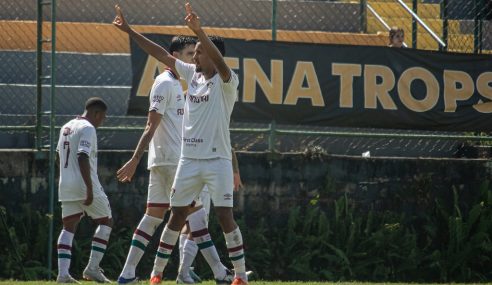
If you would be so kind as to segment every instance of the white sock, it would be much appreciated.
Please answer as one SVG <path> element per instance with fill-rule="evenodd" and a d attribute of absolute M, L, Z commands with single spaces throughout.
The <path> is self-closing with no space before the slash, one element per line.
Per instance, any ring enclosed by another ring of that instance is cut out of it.
<path fill-rule="evenodd" d="M 243 244 L 242 235 L 238 226 L 236 229 L 229 233 L 224 233 L 227 249 L 228 247 L 229 256 L 234 267 L 236 277 L 240 277 L 242 279 L 247 282 L 247 279 L 245 265 L 245 260 Z"/>
<path fill-rule="evenodd" d="M 101 261 L 104 255 L 110 235 L 112 229 L 108 226 L 104 225 L 99 225 L 95 232 L 92 242 L 92 246 L 89 260 L 88 267 L 94 269 L 99 268 L 100 261 Z"/>
<path fill-rule="evenodd" d="M 206 213 L 203 208 L 188 216 L 188 221 L 193 238 L 200 251 L 206 260 L 213 272 L 216 279 L 223 279 L 226 273 L 224 267 L 219 258 L 216 248 L 211 239 L 211 237 L 208 231 L 206 219 Z"/>
<path fill-rule="evenodd" d="M 74 234 L 64 229 L 60 233 L 57 243 L 58 261 L 58 271 L 60 276 L 65 276 L 69 275 L 69 270 L 71 259 L 71 251 L 72 243 L 74 236 Z"/>
<path fill-rule="evenodd" d="M 135 278 L 135 273 L 136 267 L 138 264 L 145 251 L 145 249 L 154 233 L 156 229 L 161 223 L 162 219 L 145 214 L 141 220 L 138 226 L 133 235 L 130 250 L 129 250 L 125 264 L 120 275 L 124 278 Z"/>
<path fill-rule="evenodd" d="M 176 243 L 179 237 L 180 233 L 179 231 L 174 231 L 170 229 L 166 226 L 161 236 L 161 237 L 158 249 L 155 258 L 153 270 L 151 274 L 151 277 L 159 275 L 161 276 L 167 264 L 172 252 L 172 250 Z"/>
<path fill-rule="evenodd" d="M 186 234 L 181 233 L 179 239 L 179 250 L 180 264 L 182 263 L 183 259 L 183 252 L 185 243 L 188 235 Z"/>
<path fill-rule="evenodd" d="M 194 241 L 187 239 L 186 239 L 183 250 L 183 258 L 179 268 L 179 274 L 183 277 L 190 277 L 189 273 L 190 269 L 191 266 L 195 258 L 198 251 L 198 247 Z"/>

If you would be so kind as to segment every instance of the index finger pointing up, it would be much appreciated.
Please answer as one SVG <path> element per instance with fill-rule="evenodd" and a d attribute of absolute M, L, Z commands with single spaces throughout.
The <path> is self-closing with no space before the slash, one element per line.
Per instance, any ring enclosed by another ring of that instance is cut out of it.
<path fill-rule="evenodd" d="M 187 14 L 191 14 L 193 12 L 192 9 L 191 5 L 188 1 L 185 5 L 186 12 Z"/>
<path fill-rule="evenodd" d="M 116 4 L 115 7 L 116 12 L 117 16 L 122 17 L 122 13 L 120 5 Z"/>

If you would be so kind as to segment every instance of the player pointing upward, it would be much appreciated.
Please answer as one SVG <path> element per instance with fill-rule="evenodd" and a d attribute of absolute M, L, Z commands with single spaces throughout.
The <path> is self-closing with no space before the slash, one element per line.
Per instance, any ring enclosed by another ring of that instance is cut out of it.
<path fill-rule="evenodd" d="M 173 191 L 170 201 L 173 214 L 163 232 L 152 274 L 151 283 L 160 281 L 163 272 L 187 216 L 190 203 L 197 197 L 204 186 L 208 187 L 218 219 L 224 234 L 230 257 L 235 269 L 234 285 L 247 284 L 246 271 L 242 236 L 239 228 L 234 219 L 232 210 L 233 202 L 233 177 L 231 161 L 231 152 L 229 128 L 230 117 L 236 98 L 239 81 L 237 76 L 226 64 L 224 60 L 225 48 L 223 40 L 217 37 L 209 38 L 202 29 L 199 18 L 193 11 L 191 5 L 187 3 L 185 20 L 187 25 L 197 36 L 199 41 L 196 46 L 193 58 L 195 64 L 187 64 L 178 60 L 161 47 L 142 36 L 129 33 L 136 42 L 148 53 L 171 68 L 175 68 L 179 76 L 187 81 L 189 88 L 184 110 L 181 154 L 173 186 Z M 210 237 L 207 233 L 199 238 L 199 243 L 206 245 Z"/>

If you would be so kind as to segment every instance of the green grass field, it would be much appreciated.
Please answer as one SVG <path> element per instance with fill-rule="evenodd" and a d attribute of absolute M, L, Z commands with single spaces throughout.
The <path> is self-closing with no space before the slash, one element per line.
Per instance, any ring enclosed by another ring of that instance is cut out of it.
<path fill-rule="evenodd" d="M 248 284 L 255 285 L 312 285 L 329 284 L 331 283 L 323 282 L 324 283 L 318 282 L 279 282 L 281 281 L 276 282 L 256 281 L 252 281 Z M 13 281 L 0 281 L 0 285 L 14 284 L 17 285 L 52 285 L 59 284 L 54 281 L 17 281 L 11 280 Z M 199 284 L 203 285 L 215 285 L 215 282 L 211 281 L 207 281 Z M 332 283 L 331 284 L 344 285 L 345 284 L 349 285 L 360 284 L 364 283 Z M 175 284 L 175 282 L 165 280 L 162 284 L 164 285 L 168 284 Z M 140 285 L 146 285 L 150 283 L 147 280 L 137 283 Z M 99 284 L 95 282 L 84 281 L 80 281 L 84 284 Z M 378 284 L 384 284 L 383 282 Z M 416 284 L 411 284 L 414 285 Z"/>
<path fill-rule="evenodd" d="M 274 281 L 270 282 L 264 281 L 250 281 L 249 284 L 254 285 L 313 285 L 328 284 L 345 285 L 366 284 L 370 284 L 368 283 L 346 282 L 347 283 L 324 282 L 288 282 Z M 54 281 L 17 281 L 13 280 L 11 281 L 0 281 L 0 285 L 14 284 L 15 285 L 52 285 L 59 284 Z M 206 281 L 199 284 L 201 285 L 215 285 L 215 282 L 211 281 Z M 164 279 L 163 285 L 177 284 L 172 279 L 172 282 Z M 146 281 L 141 281 L 136 284 L 143 285 L 147 285 L 149 284 L 148 280 L 144 280 Z M 81 281 L 82 284 L 98 284 L 100 283 L 85 281 Z M 370 283 L 375 285 L 380 284 L 390 284 L 388 283 Z M 402 282 L 397 285 L 404 285 Z M 415 283 L 410 285 L 416 285 Z M 482 283 L 482 285 L 486 283 Z"/>
<path fill-rule="evenodd" d="M 443 285 L 443 283 L 378 283 L 356 282 L 292 282 L 270 281 L 252 281 L 248 284 L 255 285 L 319 285 L 321 284 L 346 285 L 404 285 L 432 284 L 439 285 Z M 15 285 L 54 285 L 59 283 L 52 281 L 13 281 L 0 281 L 0 285 L 14 284 Z M 492 283 L 461 283 L 469 285 L 475 284 L 480 285 L 492 285 Z M 211 281 L 207 281 L 199 284 L 203 285 L 215 285 L 215 282 Z M 165 280 L 162 284 L 165 285 L 175 284 L 173 280 L 173 282 Z M 138 283 L 139 285 L 145 285 L 150 283 L 146 280 Z M 99 284 L 94 282 L 82 281 L 82 284 Z M 459 283 L 451 283 L 455 285 L 461 284 Z"/>

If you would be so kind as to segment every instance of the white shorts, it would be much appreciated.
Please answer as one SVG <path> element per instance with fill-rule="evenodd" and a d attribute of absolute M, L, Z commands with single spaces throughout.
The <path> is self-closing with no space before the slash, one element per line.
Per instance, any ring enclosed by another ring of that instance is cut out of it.
<path fill-rule="evenodd" d="M 170 199 L 171 191 L 176 172 L 177 166 L 175 165 L 166 165 L 160 166 L 152 167 L 150 171 L 147 202 L 147 207 L 162 207 L 169 208 L 170 204 Z M 202 205 L 201 200 L 198 198 L 188 204 L 196 207 Z"/>
<path fill-rule="evenodd" d="M 79 216 L 81 217 L 85 214 L 93 219 L 110 218 L 112 217 L 110 205 L 107 196 L 100 196 L 94 198 L 92 203 L 88 206 L 84 205 L 84 200 L 72 201 L 61 201 L 62 213 L 62 219 L 70 218 L 75 216 Z"/>
<path fill-rule="evenodd" d="M 202 191 L 204 186 L 207 186 L 212 201 L 215 207 L 233 207 L 233 177 L 232 164 L 231 160 L 221 158 L 213 159 L 195 159 L 181 158 L 179 162 L 173 186 L 173 192 L 171 196 L 171 206 L 185 206 L 191 203 L 194 199 L 198 197 Z"/>
<path fill-rule="evenodd" d="M 169 207 L 171 190 L 175 175 L 177 167 L 176 165 L 167 165 L 163 166 L 158 166 L 151 168 L 150 172 L 149 181 L 147 203 L 147 207 Z"/>

